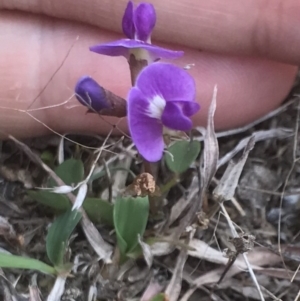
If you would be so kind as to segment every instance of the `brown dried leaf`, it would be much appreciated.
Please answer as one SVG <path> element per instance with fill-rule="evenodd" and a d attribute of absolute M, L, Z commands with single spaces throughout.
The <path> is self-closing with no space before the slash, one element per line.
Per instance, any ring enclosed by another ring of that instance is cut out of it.
<path fill-rule="evenodd" d="M 144 172 L 146 173 L 142 173 L 135 178 L 132 184 L 129 185 L 126 189 L 124 193 L 125 196 L 129 195 L 134 196 L 139 196 L 143 197 L 148 196 L 158 196 L 160 195 L 159 191 L 159 187 L 157 186 L 156 185 L 154 177 L 149 173 Z"/>

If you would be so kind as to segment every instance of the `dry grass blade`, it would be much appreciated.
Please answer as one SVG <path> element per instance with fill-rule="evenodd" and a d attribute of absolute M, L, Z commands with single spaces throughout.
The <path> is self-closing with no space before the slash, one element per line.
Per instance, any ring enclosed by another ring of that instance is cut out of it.
<path fill-rule="evenodd" d="M 217 87 L 215 86 L 214 88 L 212 101 L 209 109 L 208 116 L 207 130 L 201 129 L 200 130 L 204 137 L 203 165 L 201 171 L 201 181 L 202 189 L 206 189 L 213 177 L 217 169 L 217 166 L 219 154 L 219 150 L 217 138 L 214 129 L 214 115 L 216 108 Z"/>
<path fill-rule="evenodd" d="M 165 293 L 169 301 L 177 301 L 180 294 L 182 285 L 182 281 L 183 269 L 188 256 L 187 252 L 187 248 L 182 248 L 179 255 L 178 256 L 175 268 L 170 282 L 167 287 L 165 291 Z M 194 234 L 194 231 L 190 234 L 189 238 L 186 242 L 188 245 L 190 238 L 191 240 Z"/>
<path fill-rule="evenodd" d="M 188 195 L 180 198 L 176 203 L 172 206 L 170 216 L 168 222 L 169 227 L 175 221 L 176 221 L 186 208 L 188 208 L 191 203 L 195 198 L 197 195 L 199 188 L 199 181 L 197 177 L 198 176 L 194 176 L 191 184 L 188 191 Z"/>
<path fill-rule="evenodd" d="M 296 276 L 299 275 L 300 266 L 299 264 L 295 272 L 294 273 L 293 278 L 292 276 L 291 282 L 293 282 Z"/>
<path fill-rule="evenodd" d="M 36 279 L 38 275 L 34 274 L 31 281 L 32 282 L 30 286 L 29 287 L 29 301 L 41 301 L 39 288 L 38 288 Z"/>
<path fill-rule="evenodd" d="M 298 301 L 300 298 L 300 289 L 295 299 L 295 301 Z"/>
<path fill-rule="evenodd" d="M 239 179 L 247 159 L 250 151 L 253 149 L 254 145 L 254 137 L 249 137 L 247 142 L 246 147 L 242 156 L 236 163 L 231 161 L 228 165 L 225 172 L 222 177 L 215 189 L 213 193 L 215 197 L 219 200 L 224 200 L 226 201 L 231 199 L 234 197 L 235 191 L 237 187 Z"/>
<path fill-rule="evenodd" d="M 47 301 L 60 301 L 62 296 L 63 295 L 65 286 L 66 278 L 61 276 L 58 276 L 56 279 L 55 283 L 47 299 Z"/>
<path fill-rule="evenodd" d="M 89 242 L 97 254 L 99 255 L 100 259 L 103 259 L 105 263 L 111 263 L 112 246 L 105 242 L 96 228 L 90 220 L 85 212 L 82 208 L 77 209 L 82 213 L 82 217 L 81 224 L 84 232 Z M 32 152 L 28 146 L 14 138 L 13 136 L 9 135 L 9 139 L 15 142 L 26 154 L 31 160 L 42 167 L 52 178 L 60 187 L 66 184 L 56 175 L 54 171 L 45 164 L 37 155 Z M 68 193 L 67 195 L 73 206 L 76 201 L 76 197 L 72 193 Z"/>
<path fill-rule="evenodd" d="M 148 267 L 151 268 L 151 267 L 153 263 L 153 255 L 151 251 L 151 248 L 147 243 L 143 242 L 140 236 L 141 235 L 138 235 L 138 239 L 139 245 L 140 245 L 142 250 L 143 256 Z"/>
<path fill-rule="evenodd" d="M 148 301 L 152 299 L 154 297 L 161 292 L 163 287 L 156 281 L 152 280 L 149 284 L 142 296 L 140 301 Z"/>

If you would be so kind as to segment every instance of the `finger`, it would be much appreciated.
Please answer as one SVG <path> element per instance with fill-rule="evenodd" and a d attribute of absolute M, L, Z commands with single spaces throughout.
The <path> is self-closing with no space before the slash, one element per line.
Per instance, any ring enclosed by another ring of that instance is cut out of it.
<path fill-rule="evenodd" d="M 39 108 L 62 103 L 73 95 L 73 89 L 78 78 L 85 74 L 90 75 L 106 88 L 123 97 L 127 95 L 130 85 L 130 77 L 128 65 L 124 58 L 112 58 L 95 54 L 88 51 L 88 46 L 100 41 L 118 38 L 115 35 L 81 24 L 19 13 L 4 12 L 0 13 L 0 99 L 2 108 L 0 108 L 0 129 L 5 132 L 20 137 L 37 136 L 49 132 L 46 128 L 24 113 L 11 110 L 14 109 Z M 261 116 L 279 104 L 291 88 L 296 72 L 296 67 L 259 59 L 238 58 L 200 52 L 186 48 L 186 54 L 183 59 L 177 60 L 176 64 L 183 66 L 189 63 L 195 64 L 190 73 L 195 77 L 197 88 L 197 97 L 202 107 L 201 112 L 194 119 L 196 125 L 205 125 L 208 107 L 210 103 L 214 85 L 218 84 L 218 94 L 216 118 L 216 125 L 217 129 L 229 128 L 244 124 Z M 58 132 L 90 132 L 106 134 L 112 127 L 94 114 L 85 115 L 86 109 L 81 106 L 73 107 L 79 103 L 74 98 L 69 104 L 56 108 L 46 109 L 32 113 L 34 116 Z M 38 99 L 32 104 L 34 99 L 56 71 L 79 34 L 80 38 L 76 43 L 62 66 Z M 123 120 L 122 129 L 126 129 L 126 120 Z M 116 122 L 116 119 L 110 119 L 110 122 Z M 7 107 L 12 109 L 3 109 Z"/>
<path fill-rule="evenodd" d="M 300 17 L 300 2 L 296 0 L 229 0 L 225 1 L 219 0 L 212 1 L 202 0 L 187 0 L 183 1 L 171 0 L 153 0 L 158 16 L 158 20 L 154 35 L 154 39 L 182 45 L 202 50 L 239 55 L 259 56 L 294 64 L 300 64 Z M 55 0 L 31 0 L 27 1 L 19 0 L 12 1 L 0 0 L 0 8 L 17 9 L 44 14 L 65 19 L 80 21 L 114 31 L 121 31 L 121 20 L 127 0 L 112 1 L 108 0 L 97 1 L 91 0 L 84 1 L 80 0 L 67 1 Z"/>

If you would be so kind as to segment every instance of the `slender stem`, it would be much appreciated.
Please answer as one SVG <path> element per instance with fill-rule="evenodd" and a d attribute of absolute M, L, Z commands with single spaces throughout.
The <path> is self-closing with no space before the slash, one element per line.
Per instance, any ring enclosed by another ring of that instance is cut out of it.
<path fill-rule="evenodd" d="M 179 178 L 178 174 L 174 174 L 174 175 L 167 183 L 163 185 L 160 189 L 161 194 L 165 194 L 166 193 L 174 186 L 178 183 Z"/>
<path fill-rule="evenodd" d="M 132 53 L 128 61 L 130 69 L 131 79 L 132 86 L 134 86 L 136 81 L 136 79 L 139 74 L 142 70 L 142 69 L 148 65 L 148 61 L 146 60 L 142 60 L 136 59 L 136 58 Z"/>

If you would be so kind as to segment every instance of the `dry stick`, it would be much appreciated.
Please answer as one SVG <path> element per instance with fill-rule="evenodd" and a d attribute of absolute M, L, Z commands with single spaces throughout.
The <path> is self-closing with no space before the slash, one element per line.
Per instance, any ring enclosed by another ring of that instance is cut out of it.
<path fill-rule="evenodd" d="M 263 301 L 265 300 L 259 284 L 251 266 L 251 265 L 248 260 L 247 256 L 244 252 L 242 255 L 247 266 L 248 267 L 249 273 L 257 289 L 260 297 Z M 230 217 L 227 212 L 227 211 L 224 206 L 223 203 L 220 203 L 220 207 L 224 215 L 231 230 L 233 237 L 239 237 L 239 236 L 234 226 Z"/>
<path fill-rule="evenodd" d="M 110 263 L 111 261 L 110 257 L 112 248 L 109 244 L 105 242 L 96 228 L 93 224 L 89 219 L 84 209 L 80 207 L 78 210 L 82 215 L 82 219 L 81 223 L 84 231 L 88 240 L 95 251 L 104 261 L 106 263 Z M 15 142 L 27 155 L 32 161 L 38 164 L 48 173 L 60 187 L 66 184 L 56 175 L 54 171 L 49 168 L 37 155 L 33 153 L 27 145 L 19 141 L 15 138 L 9 134 L 8 138 Z M 74 206 L 76 198 L 72 193 L 68 193 L 67 195 L 69 199 Z M 95 241 L 97 241 L 97 246 L 101 245 L 101 249 L 95 247 Z"/>
<path fill-rule="evenodd" d="M 291 282 L 293 282 L 296 276 L 300 269 L 300 264 L 299 264 L 291 280 Z"/>

